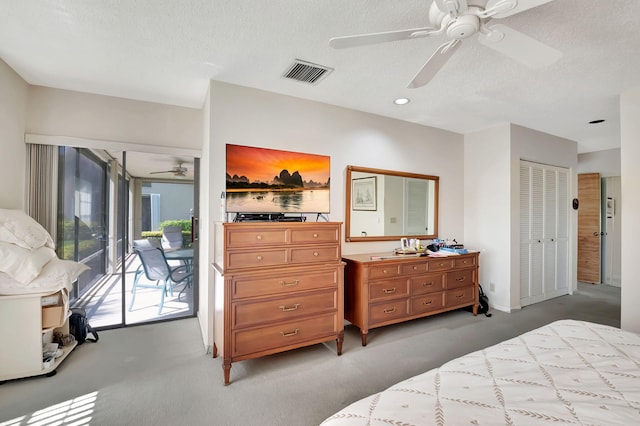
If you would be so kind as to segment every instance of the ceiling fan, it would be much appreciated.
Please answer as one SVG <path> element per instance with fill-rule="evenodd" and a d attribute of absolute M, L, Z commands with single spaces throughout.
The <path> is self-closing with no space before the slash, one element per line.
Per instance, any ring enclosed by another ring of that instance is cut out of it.
<path fill-rule="evenodd" d="M 554 0 L 434 0 L 429 9 L 428 20 L 432 26 L 428 27 L 330 38 L 329 46 L 337 49 L 348 48 L 393 41 L 407 40 L 445 34 L 449 41 L 439 46 L 408 85 L 409 89 L 426 85 L 446 63 L 460 45 L 463 40 L 476 34 L 480 43 L 520 62 L 532 68 L 542 68 L 555 62 L 562 56 L 560 52 L 536 40 L 505 25 L 486 25 L 494 18 L 504 18 L 544 4 Z"/>
<path fill-rule="evenodd" d="M 172 173 L 173 173 L 174 176 L 179 177 L 185 177 L 188 170 L 187 168 L 182 166 L 183 162 L 179 161 L 177 166 L 175 166 L 170 170 L 160 171 L 150 172 L 150 174 Z"/>

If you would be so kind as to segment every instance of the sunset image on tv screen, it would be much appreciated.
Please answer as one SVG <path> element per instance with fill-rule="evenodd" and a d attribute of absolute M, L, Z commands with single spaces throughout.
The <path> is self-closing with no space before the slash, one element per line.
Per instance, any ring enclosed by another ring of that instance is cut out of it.
<path fill-rule="evenodd" d="M 329 213 L 330 173 L 330 160 L 329 156 L 227 144 L 226 149 L 226 211 L 238 213 Z"/>

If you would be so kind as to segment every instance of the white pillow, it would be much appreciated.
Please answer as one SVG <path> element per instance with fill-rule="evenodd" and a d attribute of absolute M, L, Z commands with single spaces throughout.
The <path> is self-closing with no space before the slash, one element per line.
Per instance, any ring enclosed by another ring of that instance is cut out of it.
<path fill-rule="evenodd" d="M 16 245 L 5 242 L 0 242 L 0 272 L 4 272 L 16 280 L 24 284 L 28 284 L 39 275 L 43 266 L 57 256 L 53 249 L 46 247 L 41 247 L 34 250 L 26 249 Z"/>
<path fill-rule="evenodd" d="M 40 275 L 30 283 L 25 285 L 12 278 L 6 273 L 0 272 L 0 295 L 13 295 L 26 294 L 56 291 L 65 288 L 69 291 L 72 291 L 73 283 L 83 271 L 90 269 L 85 265 L 75 262 L 54 258 L 48 263 L 43 268 Z"/>
<path fill-rule="evenodd" d="M 28 249 L 33 249 L 45 246 L 52 248 L 56 248 L 53 240 L 46 229 L 22 210 L 0 209 L 0 241 L 15 244 Z"/>
<path fill-rule="evenodd" d="M 84 264 L 78 262 L 67 260 L 61 260 L 56 257 L 50 261 L 43 267 L 39 276 L 29 283 L 29 287 L 34 289 L 43 288 L 48 288 L 54 285 L 67 288 L 71 292 L 73 284 L 82 272 L 91 269 Z"/>

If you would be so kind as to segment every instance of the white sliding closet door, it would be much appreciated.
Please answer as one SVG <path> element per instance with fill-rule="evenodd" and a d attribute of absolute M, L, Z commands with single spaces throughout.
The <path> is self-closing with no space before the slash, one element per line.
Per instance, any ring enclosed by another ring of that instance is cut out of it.
<path fill-rule="evenodd" d="M 568 255 L 569 193 L 569 173 L 567 169 L 521 161 L 520 172 L 520 261 L 520 281 L 521 307 L 568 293 L 569 259 Z"/>

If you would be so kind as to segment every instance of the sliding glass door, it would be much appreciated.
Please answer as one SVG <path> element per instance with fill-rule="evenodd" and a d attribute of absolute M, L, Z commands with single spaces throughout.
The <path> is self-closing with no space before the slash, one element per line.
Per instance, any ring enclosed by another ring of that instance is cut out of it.
<path fill-rule="evenodd" d="M 71 304 L 85 309 L 92 325 L 99 328 L 112 328 L 133 324 L 182 318 L 195 315 L 197 292 L 197 248 L 192 236 L 197 197 L 194 168 L 198 161 L 182 160 L 178 176 L 162 162 L 172 162 L 173 158 L 156 154 L 116 151 L 107 151 L 68 147 L 59 147 L 58 226 L 57 244 L 59 257 L 83 263 L 91 269 L 81 274 L 71 293 Z M 146 275 L 140 259 L 132 249 L 135 240 L 147 240 L 162 247 L 163 231 L 167 227 L 178 227 L 182 229 L 182 243 L 180 247 L 163 248 L 170 268 L 185 267 L 194 274 L 188 281 L 174 286 L 176 290 L 163 294 L 162 285 Z M 134 290 L 134 283 L 139 283 L 141 288 Z"/>

